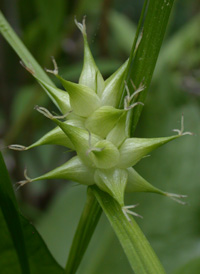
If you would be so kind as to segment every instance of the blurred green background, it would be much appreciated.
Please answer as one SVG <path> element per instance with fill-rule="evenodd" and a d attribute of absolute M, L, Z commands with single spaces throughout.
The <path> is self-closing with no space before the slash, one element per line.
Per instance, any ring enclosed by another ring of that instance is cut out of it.
<path fill-rule="evenodd" d="M 188 195 L 188 205 L 182 206 L 164 197 L 160 197 L 155 194 L 131 194 L 126 197 L 126 204 L 140 204 L 136 211 L 145 218 L 137 221 L 152 245 L 168 273 L 190 273 L 196 274 L 200 272 L 187 272 L 188 265 L 176 272 L 178 268 L 196 258 L 196 269 L 200 269 L 200 212 L 200 95 L 200 0 L 176 0 L 166 36 L 159 58 L 141 119 L 135 136 L 146 137 L 169 136 L 173 128 L 180 128 L 180 119 L 183 112 L 185 119 L 185 129 L 194 132 L 194 137 L 187 136 L 177 140 L 158 150 L 135 167 L 150 183 L 166 191 Z M 50 55 L 56 58 L 61 76 L 72 81 L 77 81 L 82 67 L 83 43 L 80 32 L 74 24 L 74 15 L 80 22 L 86 14 L 88 39 L 95 59 L 105 79 L 113 72 L 128 58 L 143 3 L 139 0 L 108 0 L 100 1 L 78 0 L 74 1 L 60 0 L 1 0 L 1 9 L 8 20 L 42 67 L 52 67 Z M 33 109 L 36 104 L 48 107 L 52 112 L 56 109 L 33 78 L 20 66 L 19 59 L 1 36 L 0 39 L 0 147 L 15 143 L 28 145 L 32 143 L 53 127 L 52 123 Z M 66 261 L 73 235 L 79 219 L 86 197 L 86 188 L 70 182 L 60 181 L 44 181 L 30 184 L 16 192 L 23 214 L 34 223 L 58 262 L 64 266 Z M 78 273 L 82 274 L 105 273 L 132 273 L 127 260 L 105 217 L 103 215 Z M 44 146 L 25 152 L 3 151 L 13 183 L 23 179 L 23 171 L 26 166 L 30 177 L 40 175 L 63 163 L 70 157 L 70 153 L 57 146 Z"/>

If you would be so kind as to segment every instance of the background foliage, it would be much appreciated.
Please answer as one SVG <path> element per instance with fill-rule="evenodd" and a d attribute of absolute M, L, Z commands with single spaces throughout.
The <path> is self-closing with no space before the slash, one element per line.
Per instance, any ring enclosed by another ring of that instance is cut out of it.
<path fill-rule="evenodd" d="M 127 203 L 141 203 L 137 211 L 145 218 L 137 221 L 158 255 L 166 270 L 171 273 L 200 254 L 200 206 L 199 195 L 200 189 L 199 178 L 200 144 L 199 138 L 200 130 L 200 82 L 200 38 L 199 34 L 200 16 L 200 4 L 198 0 L 178 0 L 176 4 L 172 15 L 167 35 L 158 62 L 149 94 L 135 135 L 142 137 L 168 136 L 172 129 L 179 127 L 181 114 L 185 113 L 185 129 L 196 133 L 193 137 L 185 137 L 160 149 L 137 165 L 136 169 L 142 173 L 146 179 L 164 190 L 188 195 L 188 205 L 184 207 L 165 198 L 154 195 L 136 194 L 127 196 Z M 43 67 L 51 67 L 50 55 L 55 56 L 63 77 L 70 80 L 77 81 L 82 67 L 83 45 L 81 36 L 74 23 L 74 14 L 80 21 L 86 13 L 88 36 L 91 47 L 100 69 L 105 77 L 109 76 L 129 55 L 136 27 L 142 7 L 142 1 L 130 0 L 123 1 L 115 0 L 93 1 L 85 0 L 67 1 L 39 0 L 21 1 L 6 0 L 2 2 L 2 10 L 9 21 L 32 53 Z M 55 110 L 39 86 L 19 64 L 19 59 L 0 36 L 0 122 L 1 148 L 10 143 L 31 144 L 51 128 L 51 123 L 33 110 L 35 104 L 46 106 L 51 110 Z M 82 186 L 77 186 L 70 182 L 51 181 L 33 183 L 22 188 L 17 194 L 21 210 L 34 223 L 58 262 L 64 266 L 66 261 L 73 235 L 86 198 L 86 189 Z M 132 273 L 127 260 L 116 238 L 105 217 L 103 215 L 78 273 Z M 69 153 L 57 147 L 43 147 L 25 152 L 3 151 L 13 182 L 17 182 L 23 178 L 23 170 L 26 166 L 31 177 L 41 174 L 62 163 L 69 157 Z M 188 273 L 199 273 L 189 269 Z"/>

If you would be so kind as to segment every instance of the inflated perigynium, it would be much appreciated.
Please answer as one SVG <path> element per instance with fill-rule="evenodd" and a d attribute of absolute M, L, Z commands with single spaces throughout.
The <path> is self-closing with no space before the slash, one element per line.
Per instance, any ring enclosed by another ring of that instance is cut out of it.
<path fill-rule="evenodd" d="M 136 172 L 133 166 L 152 151 L 168 142 L 186 134 L 191 134 L 188 132 L 183 133 L 183 123 L 181 130 L 177 130 L 178 134 L 170 137 L 154 138 L 130 138 L 126 123 L 128 112 L 134 107 L 141 103 L 134 103 L 135 96 L 145 88 L 141 85 L 136 89 L 134 94 L 130 95 L 128 88 L 124 82 L 127 91 L 127 95 L 124 100 L 124 109 L 118 109 L 121 96 L 120 89 L 128 63 L 127 61 L 112 75 L 105 82 L 95 63 L 88 45 L 86 31 L 85 22 L 81 23 L 75 22 L 82 33 L 84 41 L 84 62 L 83 67 L 78 84 L 66 80 L 59 76 L 57 66 L 54 59 L 54 70 L 49 72 L 55 74 L 62 84 L 66 91 L 53 87 L 35 76 L 34 71 L 29 70 L 40 84 L 59 109 L 63 116 L 53 116 L 46 108 L 35 106 L 37 110 L 55 123 L 57 127 L 49 132 L 36 142 L 28 147 L 17 145 L 11 145 L 9 148 L 19 150 L 27 150 L 34 147 L 47 144 L 55 144 L 70 148 L 78 154 L 61 166 L 37 178 L 31 179 L 25 174 L 26 180 L 19 182 L 19 187 L 27 183 L 45 179 L 64 179 L 71 180 L 86 185 L 91 185 L 96 184 L 99 188 L 112 196 L 120 205 L 125 215 L 129 219 L 128 214 L 138 215 L 129 209 L 135 206 L 124 206 L 124 192 L 152 192 L 164 195 L 181 202 L 178 198 L 183 198 L 183 195 L 171 194 L 160 190 L 149 183 Z"/>

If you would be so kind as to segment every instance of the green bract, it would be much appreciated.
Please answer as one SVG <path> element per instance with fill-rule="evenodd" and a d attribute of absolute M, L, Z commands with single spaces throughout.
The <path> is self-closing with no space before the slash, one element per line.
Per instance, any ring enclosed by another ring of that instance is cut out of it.
<path fill-rule="evenodd" d="M 130 213 L 129 209 L 134 206 L 124 207 L 124 192 L 152 192 L 171 197 L 173 199 L 182 198 L 183 196 L 164 192 L 154 187 L 139 175 L 133 168 L 134 165 L 150 152 L 168 142 L 186 134 L 190 134 L 189 132 L 183 133 L 183 123 L 181 131 L 177 130 L 179 134 L 170 137 L 154 138 L 130 138 L 126 123 L 129 110 L 141 103 L 134 103 L 134 96 L 143 90 L 142 84 L 135 92 L 135 94 L 130 95 L 128 90 L 124 102 L 124 109 L 118 109 L 121 96 L 120 92 L 128 62 L 128 60 L 112 75 L 105 82 L 95 63 L 88 45 L 85 24 L 83 20 L 83 24 L 76 22 L 83 35 L 84 41 L 84 64 L 78 84 L 66 80 L 59 76 L 55 60 L 53 60 L 55 68 L 52 72 L 61 82 L 66 91 L 55 88 L 38 78 L 32 73 L 37 80 L 62 113 L 64 116 L 53 116 L 47 109 L 37 106 L 36 109 L 54 122 L 58 126 L 45 135 L 39 140 L 28 147 L 17 145 L 11 145 L 10 148 L 18 150 L 26 150 L 40 145 L 53 144 L 64 146 L 74 150 L 77 154 L 71 160 L 59 167 L 43 175 L 33 179 L 28 178 L 25 173 L 26 180 L 19 182 L 20 186 L 30 182 L 46 179 L 68 179 L 86 185 L 96 184 L 102 190 L 113 196 L 123 209 L 124 214 Z"/>

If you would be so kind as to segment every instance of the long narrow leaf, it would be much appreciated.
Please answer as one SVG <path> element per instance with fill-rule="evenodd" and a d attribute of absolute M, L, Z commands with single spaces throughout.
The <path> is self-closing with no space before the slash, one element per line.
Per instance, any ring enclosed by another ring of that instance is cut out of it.
<path fill-rule="evenodd" d="M 24 237 L 20 220 L 19 211 L 11 183 L 1 152 L 0 153 L 0 204 L 2 211 L 4 217 L 8 228 L 12 238 L 17 254 L 21 268 L 22 273 L 27 274 L 31 273 L 30 272 L 27 253 L 26 251 Z"/>
<path fill-rule="evenodd" d="M 37 274 L 50 273 L 63 274 L 65 270 L 61 268 L 52 256 L 34 226 L 21 215 L 19 211 L 14 193 L 8 173 L 1 152 L 0 154 L 0 227 L 1 242 L 0 249 L 0 265 L 1 273 L 15 273 L 30 274 L 28 273 Z"/>
<path fill-rule="evenodd" d="M 92 192 L 91 189 L 88 189 L 87 198 L 87 200 L 80 219 L 72 244 L 66 267 L 66 272 L 67 274 L 71 274 L 76 273 L 76 271 L 81 261 L 89 243 L 97 224 L 101 215 L 102 211 L 102 210 Z"/>
<path fill-rule="evenodd" d="M 120 206 L 111 196 L 106 193 L 99 190 L 95 185 L 89 188 L 91 188 L 95 196 L 102 208 L 106 215 L 118 238 L 126 254 L 130 264 L 135 273 L 140 274 L 164 274 L 165 272 L 162 266 L 157 257 L 143 233 L 132 217 L 130 222 L 129 222 L 122 211 Z"/>
<path fill-rule="evenodd" d="M 133 44 L 132 51 L 130 56 L 129 65 L 125 79 L 128 85 L 131 95 L 134 91 L 133 84 L 132 86 L 131 79 L 137 89 L 140 85 L 144 85 L 144 90 L 138 95 L 137 101 L 144 102 L 146 97 L 147 92 L 151 82 L 152 77 L 155 67 L 160 49 L 163 41 L 174 0 L 149 0 L 148 3 L 144 23 L 140 34 L 140 38 L 136 49 L 136 43 Z M 132 136 L 135 129 L 141 113 L 143 106 L 139 105 L 130 112 L 129 121 L 130 132 Z M 141 27 L 140 24 L 138 29 Z"/>

